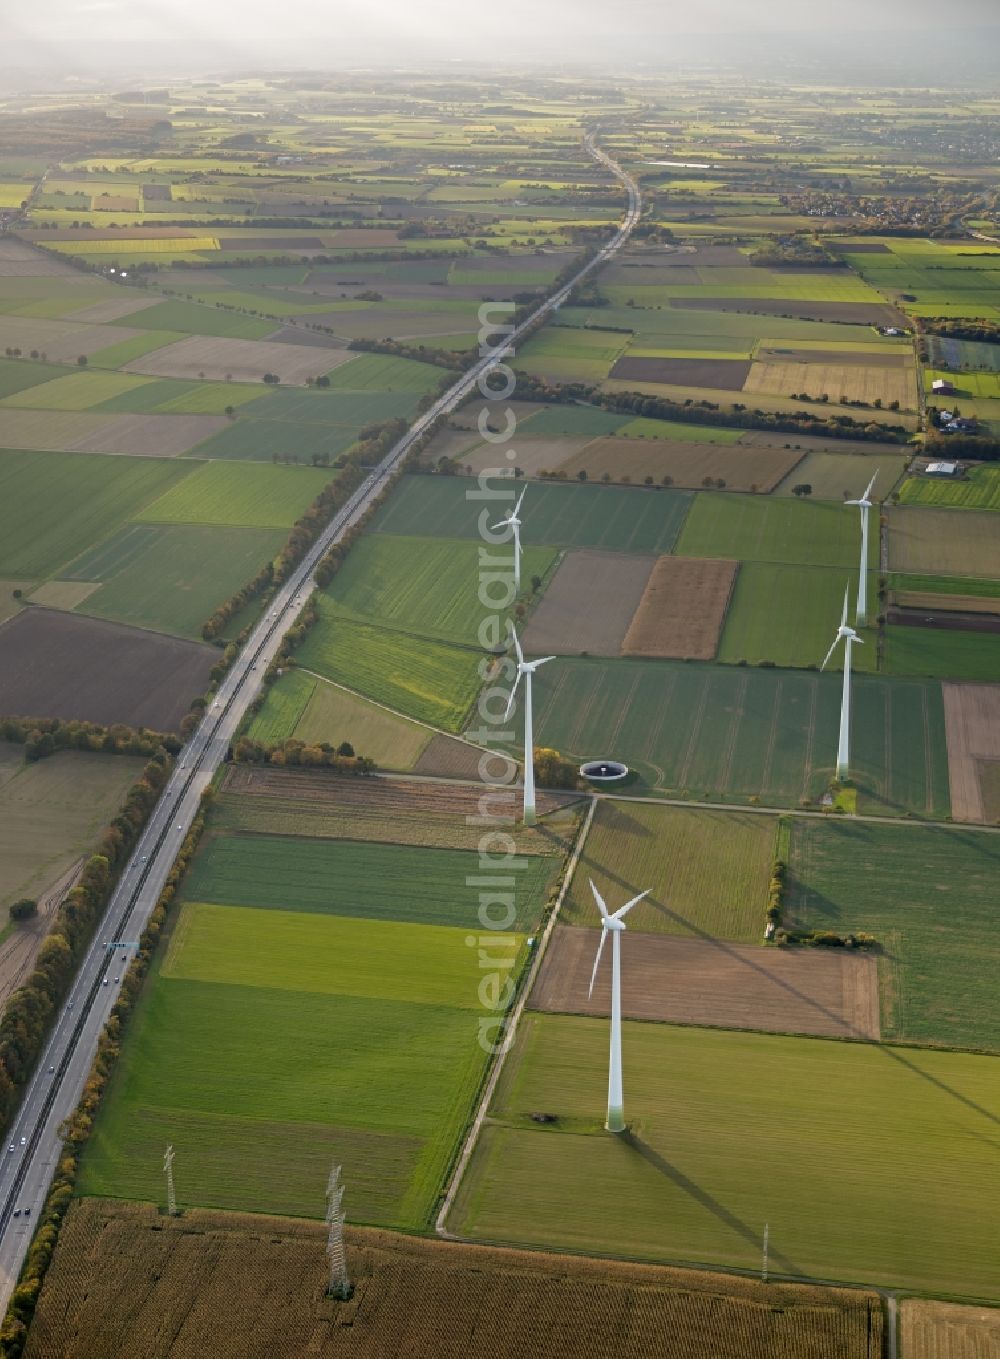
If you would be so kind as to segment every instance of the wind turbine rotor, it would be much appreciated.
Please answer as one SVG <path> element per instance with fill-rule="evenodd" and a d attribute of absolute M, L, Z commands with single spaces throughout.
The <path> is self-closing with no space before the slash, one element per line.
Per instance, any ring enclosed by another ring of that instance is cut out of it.
<path fill-rule="evenodd" d="M 601 936 L 598 948 L 596 955 L 588 992 L 588 999 L 592 997 L 592 994 L 595 983 L 603 948 L 608 935 L 608 931 L 606 922 L 608 918 L 605 914 L 605 919 L 602 923 Z"/>

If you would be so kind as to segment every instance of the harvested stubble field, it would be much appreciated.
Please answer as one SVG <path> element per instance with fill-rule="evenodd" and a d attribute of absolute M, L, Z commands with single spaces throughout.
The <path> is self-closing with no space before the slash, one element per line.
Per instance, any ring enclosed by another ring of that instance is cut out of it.
<path fill-rule="evenodd" d="M 908 1298 L 899 1305 L 901 1352 L 905 1359 L 993 1359 L 1000 1351 L 1000 1309 Z"/>
<path fill-rule="evenodd" d="M 1000 1018 L 991 997 L 1000 965 L 1000 951 L 995 932 L 994 886 L 1000 859 L 1000 838 L 973 829 L 892 825 L 839 820 L 794 822 L 785 907 L 785 920 L 811 928 L 872 933 L 879 940 L 883 1035 L 903 1041 L 996 1050 L 1000 1047 Z"/>
<path fill-rule="evenodd" d="M 812 486 L 811 497 L 818 500 L 842 501 L 847 491 L 850 498 L 858 498 L 863 494 L 872 475 L 877 475 L 873 492 L 877 499 L 885 499 L 901 477 L 911 459 L 907 453 L 881 451 L 876 454 L 854 452 L 850 453 L 814 449 L 807 452 L 803 459 L 776 489 L 778 496 L 793 496 L 793 487 L 804 484 Z"/>
<path fill-rule="evenodd" d="M 467 820 L 485 815 L 509 816 L 516 813 L 518 789 L 487 789 L 470 785 L 401 781 L 382 776 L 375 778 L 342 778 L 319 771 L 296 771 L 233 765 L 228 771 L 212 822 L 221 830 L 283 834 L 432 846 L 455 849 L 478 849 L 483 827 Z M 507 831 L 514 836 L 519 854 L 561 854 L 569 848 L 576 816 L 563 810 L 573 802 L 573 795 L 540 791 L 536 802 L 543 821 L 535 828 L 513 826 Z"/>
<path fill-rule="evenodd" d="M 273 720 L 272 698 L 287 709 L 280 725 L 266 736 L 260 733 L 255 722 L 250 735 L 276 743 L 292 736 L 309 744 L 329 743 L 338 746 L 345 738 L 357 750 L 381 767 L 404 770 L 412 768 L 432 738 L 431 730 L 365 700 L 322 678 L 294 670 L 286 675 L 278 686 L 272 686 L 260 718 L 265 723 Z"/>
<path fill-rule="evenodd" d="M 296 346 L 264 341 L 196 336 L 176 341 L 123 365 L 124 371 L 176 378 L 197 378 L 202 376 L 215 380 L 224 380 L 230 377 L 237 381 L 262 382 L 265 372 L 275 373 L 284 384 L 304 385 L 308 377 L 320 376 L 352 358 L 348 350 L 316 350 L 308 346 Z M 110 333 L 105 343 L 111 343 Z"/>
<path fill-rule="evenodd" d="M 522 641 L 526 654 L 589 654 L 605 656 L 618 656 L 633 616 L 643 596 L 655 558 L 580 549 L 567 552 L 531 616 Z"/>
<path fill-rule="evenodd" d="M 715 656 L 739 565 L 733 561 L 666 556 L 658 558 L 621 646 L 623 655 L 710 660 Z"/>
<path fill-rule="evenodd" d="M 803 457 L 801 452 L 776 448 L 747 448 L 658 438 L 644 439 L 616 435 L 590 442 L 578 451 L 569 449 L 560 464 L 547 463 L 548 467 L 558 466 L 571 478 L 583 470 L 590 480 L 599 480 L 606 474 L 615 482 L 630 480 L 638 485 L 651 475 L 658 484 L 667 476 L 673 485 L 685 489 L 697 489 L 703 486 L 706 477 L 723 482 L 727 490 L 770 493 Z"/>
<path fill-rule="evenodd" d="M 989 783 L 994 763 L 1000 759 L 1000 685 L 942 684 L 953 816 L 957 820 L 975 822 L 997 819 L 995 804 L 984 786 L 984 775 Z"/>
<path fill-rule="evenodd" d="M 219 657 L 214 648 L 114 623 L 41 608 L 28 608 L 3 625 L 0 667 L 0 713 L 86 720 L 105 725 L 120 723 L 162 731 L 176 731 L 193 698 L 206 691 L 210 670 Z"/>
<path fill-rule="evenodd" d="M 707 939 L 644 935 L 631 928 L 622 939 L 623 1016 L 631 1019 L 878 1041 L 880 1035 L 877 963 L 874 957 L 839 950 L 771 949 Z M 594 931 L 562 925 L 556 928 L 530 999 L 532 1009 L 593 1016 L 610 1014 L 610 962 L 604 959 L 591 996 L 589 990 L 595 952 Z"/>
<path fill-rule="evenodd" d="M 582 1333 L 591 1352 L 605 1359 L 642 1359 L 669 1351 L 672 1359 L 705 1359 L 707 1344 L 713 1359 L 881 1359 L 884 1315 L 875 1293 L 771 1283 L 691 1271 L 450 1243 L 347 1227 L 347 1268 L 356 1292 L 342 1305 L 326 1298 L 325 1228 L 319 1223 L 190 1209 L 179 1219 L 163 1218 L 152 1205 L 86 1200 L 71 1207 L 41 1295 L 25 1354 L 27 1359 L 111 1359 L 140 1354 L 146 1359 L 202 1359 L 209 1334 L 215 1359 L 257 1359 L 308 1354 L 318 1359 L 385 1359 L 389 1355 L 433 1356 L 437 1359 L 498 1359 L 518 1353 L 538 1359 L 579 1359 Z"/>
<path fill-rule="evenodd" d="M 997 521 L 992 513 L 954 509 L 896 506 L 889 513 L 889 563 L 893 571 L 906 573 L 1000 578 L 1000 535 L 997 531 Z"/>
<path fill-rule="evenodd" d="M 830 322 L 885 327 L 905 327 L 907 323 L 903 314 L 891 306 L 860 302 L 799 300 L 791 298 L 769 299 L 765 297 L 710 298 L 685 297 L 671 299 L 671 309 L 744 313 L 782 318 L 796 318 L 809 321 Z"/>
<path fill-rule="evenodd" d="M 544 438 L 518 437 L 516 444 L 513 465 L 528 477 L 537 477 L 540 473 L 564 469 L 568 471 L 568 460 L 573 460 L 593 441 L 587 436 L 554 436 Z M 495 445 L 475 443 L 470 447 L 470 435 L 457 431 L 445 431 L 443 437 L 451 440 L 451 444 L 444 444 L 440 435 L 428 455 L 432 461 L 443 454 L 453 457 L 463 471 L 476 475 L 504 464 L 505 473 L 510 464 Z"/>
<path fill-rule="evenodd" d="M 139 333 L 134 329 L 109 325 L 77 324 L 71 321 L 0 315 L 0 348 L 16 347 L 26 351 L 33 349 L 44 351 L 49 361 L 75 363 L 79 355 L 91 356 L 105 348 L 134 339 Z"/>
<path fill-rule="evenodd" d="M 605 1135 L 607 1020 L 526 1012 L 449 1224 L 452 1230 L 477 1238 L 663 1260 L 680 1259 L 759 1270 L 764 1222 L 770 1225 L 770 1266 L 776 1275 L 877 1282 L 885 1286 L 939 1290 L 965 1297 L 998 1298 L 996 1224 L 982 1206 L 996 1196 L 1000 1174 L 993 1146 L 1000 1066 L 991 1056 L 888 1047 L 876 1044 L 624 1021 L 623 1025 L 626 1108 L 633 1130 L 620 1138 Z M 761 1170 L 762 1143 L 780 1140 L 780 1173 Z M 557 1124 L 539 1127 L 529 1116 L 537 1110 L 557 1115 Z"/>
<path fill-rule="evenodd" d="M 852 364 L 850 353 L 845 353 L 838 363 L 754 361 L 742 390 L 748 394 L 782 394 L 805 393 L 814 399 L 827 395 L 832 402 L 859 401 L 871 404 L 878 400 L 885 408 L 895 401 L 904 409 L 914 409 L 917 402 L 916 382 L 913 371 L 867 363 Z M 876 409 L 874 418 L 883 418 Z"/>
<path fill-rule="evenodd" d="M 64 751 L 30 764 L 24 761 L 24 747 L 0 742 L 0 911 L 18 897 L 37 897 L 90 849 L 98 833 L 116 813 L 124 793 L 141 772 L 144 760 L 89 752 Z"/>
<path fill-rule="evenodd" d="M 775 819 L 750 813 L 667 807 L 621 799 L 600 801 L 560 916 L 564 922 L 596 928 L 600 922 L 588 881 L 591 877 L 610 906 L 651 887 L 650 896 L 631 911 L 628 926 L 636 931 L 756 942 L 762 937 L 768 878 L 775 847 Z"/>

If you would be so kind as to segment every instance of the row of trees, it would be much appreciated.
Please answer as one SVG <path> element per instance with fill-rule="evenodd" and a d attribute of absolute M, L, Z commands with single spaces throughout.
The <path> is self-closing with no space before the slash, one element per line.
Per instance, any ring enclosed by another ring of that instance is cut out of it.
<path fill-rule="evenodd" d="M 330 768 L 344 774 L 367 775 L 375 769 L 375 762 L 368 757 L 358 756 L 349 742 L 343 741 L 336 747 L 329 743 L 307 744 L 303 741 L 290 738 L 276 745 L 267 745 L 243 735 L 235 744 L 233 758 L 238 763 L 291 767 Z"/>
<path fill-rule="evenodd" d="M 0 740 L 25 746 L 25 759 L 31 762 L 63 750 L 74 750 L 150 757 L 165 749 L 170 754 L 176 754 L 182 744 L 175 736 L 120 724 L 105 726 L 81 720 L 65 720 L 58 718 L 8 717 L 0 719 Z"/>

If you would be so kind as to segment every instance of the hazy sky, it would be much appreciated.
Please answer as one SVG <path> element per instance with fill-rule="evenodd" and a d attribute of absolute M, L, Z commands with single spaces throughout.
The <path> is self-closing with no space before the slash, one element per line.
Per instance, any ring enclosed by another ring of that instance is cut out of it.
<path fill-rule="evenodd" d="M 33 0 L 29 3 L 0 0 L 0 47 L 19 52 L 78 42 L 91 60 L 95 44 L 163 42 L 165 49 L 183 42 L 194 67 L 202 43 L 209 62 L 224 48 L 237 60 L 295 59 L 316 67 L 360 61 L 415 62 L 435 56 L 445 59 L 525 59 L 534 64 L 544 59 L 600 57 L 603 44 L 618 57 L 630 49 L 637 59 L 655 63 L 658 56 L 669 57 L 672 39 L 691 34 L 713 35 L 721 43 L 736 33 L 873 31 L 898 28 L 902 36 L 921 30 L 993 25 L 1000 21 L 996 0 L 838 0 L 832 4 L 810 4 L 808 0 L 658 0 L 500 0 L 494 5 L 474 5 L 468 0 L 296 0 L 288 5 L 269 0 Z"/>

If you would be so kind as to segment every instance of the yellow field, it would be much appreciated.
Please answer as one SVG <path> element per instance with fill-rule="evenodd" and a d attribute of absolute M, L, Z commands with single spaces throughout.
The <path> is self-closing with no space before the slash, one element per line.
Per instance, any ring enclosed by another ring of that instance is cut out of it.
<path fill-rule="evenodd" d="M 912 370 L 874 365 L 765 362 L 754 362 L 743 389 L 746 393 L 773 393 L 781 395 L 803 392 L 815 398 L 827 394 L 831 402 L 881 400 L 884 407 L 897 400 L 903 408 L 915 408 L 917 394 Z"/>
<path fill-rule="evenodd" d="M 901 1347 L 903 1359 L 990 1359 L 1000 1353 L 1000 1309 L 933 1302 L 921 1299 L 903 1300 L 900 1311 L 901 1333 Z"/>
<path fill-rule="evenodd" d="M 184 253 L 219 249 L 219 239 L 213 236 L 159 239 L 142 238 L 108 239 L 93 240 L 81 235 L 80 240 L 44 242 L 46 249 L 69 254 L 113 254 Z"/>

